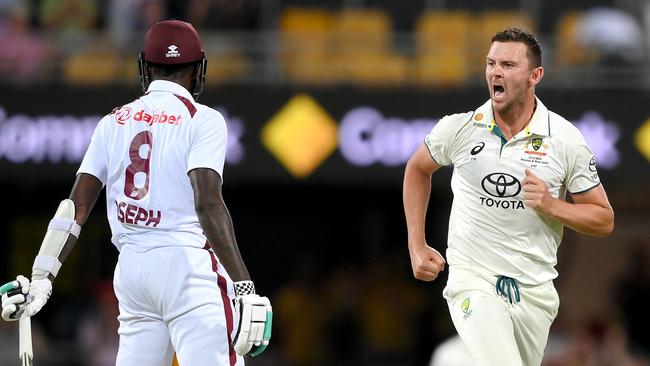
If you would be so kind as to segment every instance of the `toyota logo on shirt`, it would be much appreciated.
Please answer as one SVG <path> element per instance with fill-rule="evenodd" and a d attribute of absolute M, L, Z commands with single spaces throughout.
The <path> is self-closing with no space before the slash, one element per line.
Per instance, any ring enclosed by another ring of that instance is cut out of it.
<path fill-rule="evenodd" d="M 496 172 L 498 173 L 493 173 L 486 176 L 482 179 L 481 184 L 484 191 L 491 196 L 501 198 L 517 196 L 521 190 L 521 184 L 518 179 L 511 175 L 506 173 Z"/>
<path fill-rule="evenodd" d="M 597 171 L 596 164 L 596 157 L 594 156 L 591 157 L 589 164 L 589 170 L 593 172 L 595 172 Z"/>

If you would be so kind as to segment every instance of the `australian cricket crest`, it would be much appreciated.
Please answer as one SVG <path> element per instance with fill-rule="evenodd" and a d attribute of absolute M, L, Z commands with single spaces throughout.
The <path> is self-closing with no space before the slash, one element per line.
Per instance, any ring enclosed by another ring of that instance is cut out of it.
<path fill-rule="evenodd" d="M 528 163 L 532 167 L 536 167 L 540 165 L 544 165 L 548 164 L 548 155 L 550 147 L 549 143 L 544 141 L 543 137 L 534 137 L 529 139 L 526 143 L 524 147 L 524 153 L 522 154 L 521 161 Z"/>
<path fill-rule="evenodd" d="M 463 318 L 463 319 L 467 319 L 472 314 L 472 310 L 470 308 L 470 299 L 469 297 L 464 299 L 461 305 L 461 311 L 464 313 Z"/>

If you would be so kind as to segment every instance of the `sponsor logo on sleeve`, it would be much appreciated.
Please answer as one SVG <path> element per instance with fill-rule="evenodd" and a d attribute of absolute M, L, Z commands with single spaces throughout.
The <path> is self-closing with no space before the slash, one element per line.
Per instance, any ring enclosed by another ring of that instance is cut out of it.
<path fill-rule="evenodd" d="M 591 174 L 590 178 L 594 181 L 598 181 L 599 179 L 597 171 L 596 161 L 596 157 L 594 156 L 592 156 L 589 162 L 588 168 L 590 172 L 594 173 L 592 174 Z"/>
<path fill-rule="evenodd" d="M 589 170 L 593 172 L 595 172 L 597 171 L 596 164 L 596 160 L 595 156 L 592 156 L 589 163 Z"/>

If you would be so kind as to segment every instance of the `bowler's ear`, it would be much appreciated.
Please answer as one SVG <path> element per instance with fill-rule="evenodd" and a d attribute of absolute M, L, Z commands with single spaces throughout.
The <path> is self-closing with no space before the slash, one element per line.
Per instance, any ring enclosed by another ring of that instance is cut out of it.
<path fill-rule="evenodd" d="M 544 68 L 541 66 L 534 68 L 531 72 L 529 80 L 532 85 L 534 86 L 538 84 L 541 80 L 543 78 L 544 72 Z"/>

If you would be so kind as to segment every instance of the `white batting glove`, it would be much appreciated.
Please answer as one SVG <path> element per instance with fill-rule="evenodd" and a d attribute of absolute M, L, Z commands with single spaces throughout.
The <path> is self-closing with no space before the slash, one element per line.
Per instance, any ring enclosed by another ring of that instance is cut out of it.
<path fill-rule="evenodd" d="M 52 282 L 47 278 L 32 280 L 27 297 L 28 302 L 25 311 L 25 315 L 30 317 L 38 313 L 48 300 L 52 293 Z"/>
<path fill-rule="evenodd" d="M 271 337 L 272 327 L 272 308 L 268 298 L 255 294 L 254 286 L 252 281 L 240 281 L 235 283 L 235 290 L 236 296 L 234 300 L 234 305 L 239 308 L 240 319 L 238 329 L 234 339 L 234 349 L 239 355 L 255 357 L 263 352 L 268 345 Z"/>
<path fill-rule="evenodd" d="M 27 303 L 27 294 L 29 293 L 30 285 L 29 279 L 21 275 L 19 275 L 16 280 L 7 283 L 0 287 L 0 293 L 2 301 L 2 318 L 7 321 L 12 321 L 19 320 L 25 310 Z"/>

